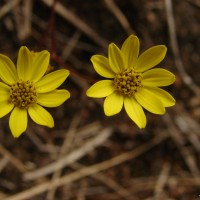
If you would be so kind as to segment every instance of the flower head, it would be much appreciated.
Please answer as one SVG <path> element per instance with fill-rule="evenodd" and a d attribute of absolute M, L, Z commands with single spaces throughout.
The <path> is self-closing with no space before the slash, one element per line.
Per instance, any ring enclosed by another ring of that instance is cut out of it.
<path fill-rule="evenodd" d="M 0 77 L 2 81 L 0 84 L 0 117 L 6 116 L 10 111 L 11 113 L 9 120 L 9 125 L 12 133 L 14 137 L 19 137 L 27 128 L 28 118 L 28 114 L 35 123 L 49 127 L 54 127 L 54 121 L 50 113 L 45 109 L 41 106 L 50 107 L 56 107 L 60 105 L 70 97 L 70 93 L 64 89 L 57 89 L 65 80 L 69 74 L 69 70 L 62 69 L 55 71 L 45 75 L 49 65 L 50 57 L 50 53 L 46 50 L 39 52 L 31 52 L 28 48 L 23 46 L 19 51 L 17 63 L 17 68 L 13 63 L 6 55 L 0 54 Z"/>
<path fill-rule="evenodd" d="M 125 110 L 129 117 L 137 124 L 139 128 L 144 128 L 146 125 L 146 117 L 144 113 L 143 108 L 155 114 L 159 114 L 161 115 L 165 113 L 165 107 L 169 107 L 175 105 L 175 100 L 170 94 L 159 87 L 171 85 L 175 80 L 175 76 L 167 70 L 160 68 L 151 69 L 158 64 L 164 59 L 167 49 L 164 45 L 159 45 L 148 49 L 139 56 L 139 39 L 135 36 L 131 34 L 124 42 L 120 50 L 114 43 L 109 44 L 108 54 L 108 58 L 101 55 L 94 55 L 91 59 L 96 72 L 103 77 L 108 78 L 107 80 L 102 80 L 97 82 L 88 89 L 86 93 L 89 97 L 99 98 L 106 97 L 104 103 L 104 109 L 105 115 L 110 116 L 114 115 L 120 112 L 124 104 Z"/>

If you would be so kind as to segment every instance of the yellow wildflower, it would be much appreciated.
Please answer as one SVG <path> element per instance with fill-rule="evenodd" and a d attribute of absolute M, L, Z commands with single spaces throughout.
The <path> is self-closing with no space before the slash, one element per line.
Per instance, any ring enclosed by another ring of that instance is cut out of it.
<path fill-rule="evenodd" d="M 69 70 L 62 69 L 55 71 L 46 75 L 45 74 L 48 68 L 50 59 L 50 53 L 46 50 L 39 52 L 31 52 L 28 48 L 23 46 L 19 51 L 17 63 L 17 68 L 13 63 L 6 55 L 0 54 L 0 77 L 2 81 L 0 84 L 0 117 L 6 116 L 10 111 L 11 113 L 9 120 L 9 126 L 14 137 L 19 137 L 27 128 L 28 118 L 28 114 L 35 123 L 46 126 L 52 128 L 54 125 L 54 121 L 50 113 L 45 109 L 41 106 L 50 107 L 56 107 L 60 105 L 70 97 L 70 93 L 64 89 L 55 89 L 58 87 L 65 81 L 69 74 Z"/>
<path fill-rule="evenodd" d="M 170 94 L 159 87 L 171 85 L 175 80 L 175 76 L 167 70 L 160 68 L 151 69 L 163 60 L 166 54 L 167 48 L 163 45 L 155 46 L 147 50 L 139 56 L 139 39 L 135 36 L 131 34 L 124 42 L 120 50 L 114 43 L 110 43 L 108 50 L 108 58 L 101 55 L 96 55 L 92 56 L 91 61 L 96 72 L 103 77 L 110 78 L 107 80 L 102 80 L 97 82 L 88 89 L 86 93 L 88 97 L 99 98 L 106 97 L 104 103 L 104 111 L 106 116 L 111 116 L 119 113 L 124 105 L 125 110 L 129 117 L 137 124 L 139 128 L 144 128 L 146 125 L 146 117 L 144 113 L 143 108 L 155 114 L 159 114 L 161 115 L 165 113 L 165 107 L 169 107 L 175 105 L 175 100 Z"/>

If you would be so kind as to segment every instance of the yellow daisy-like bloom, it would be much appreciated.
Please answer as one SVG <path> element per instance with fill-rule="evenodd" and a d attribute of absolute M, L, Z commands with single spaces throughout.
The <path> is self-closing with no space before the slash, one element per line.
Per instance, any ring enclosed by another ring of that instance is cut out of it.
<path fill-rule="evenodd" d="M 161 115 L 165 113 L 165 107 L 169 107 L 175 105 L 175 100 L 170 94 L 159 87 L 171 85 L 175 80 L 175 75 L 167 70 L 160 68 L 151 69 L 163 60 L 166 54 L 167 48 L 163 45 L 155 46 L 147 50 L 139 56 L 139 46 L 140 48 L 139 39 L 135 36 L 131 34 L 124 42 L 120 50 L 114 43 L 109 44 L 108 54 L 108 58 L 101 55 L 95 55 L 91 58 L 95 71 L 100 75 L 110 80 L 103 80 L 99 81 L 90 87 L 86 92 L 87 96 L 97 98 L 106 97 L 104 103 L 104 111 L 106 116 L 111 116 L 119 113 L 124 105 L 125 110 L 129 117 L 137 124 L 139 128 L 144 128 L 146 125 L 146 117 L 144 113 L 143 108 L 155 114 L 159 114 Z"/>
<path fill-rule="evenodd" d="M 9 120 L 9 126 L 14 137 L 19 137 L 27 128 L 28 118 L 28 114 L 35 123 L 46 126 L 52 128 L 54 125 L 54 121 L 50 113 L 41 106 L 50 107 L 56 107 L 60 105 L 70 97 L 70 93 L 64 89 L 55 89 L 58 87 L 65 81 L 69 74 L 69 70 L 62 69 L 55 71 L 46 75 L 45 74 L 48 68 L 50 59 L 50 53 L 46 50 L 39 52 L 31 52 L 28 48 L 23 46 L 19 51 L 17 63 L 17 68 L 13 63 L 6 55 L 0 54 L 0 77 L 2 81 L 0 84 L 0 117 L 6 116 L 10 111 L 11 113 Z"/>

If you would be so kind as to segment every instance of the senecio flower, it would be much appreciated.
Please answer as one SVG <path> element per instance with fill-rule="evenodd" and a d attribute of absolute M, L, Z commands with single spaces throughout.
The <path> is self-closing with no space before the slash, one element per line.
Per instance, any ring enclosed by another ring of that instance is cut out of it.
<path fill-rule="evenodd" d="M 19 137 L 27 128 L 28 118 L 28 114 L 35 123 L 46 126 L 52 128 L 54 125 L 54 121 L 50 113 L 45 109 L 41 106 L 50 107 L 56 107 L 60 105 L 70 97 L 70 93 L 64 89 L 55 89 L 63 83 L 69 74 L 69 70 L 62 69 L 55 71 L 45 75 L 49 65 L 50 57 L 50 53 L 46 50 L 39 52 L 33 52 L 28 49 L 29 48 L 22 46 L 19 51 L 17 63 L 17 68 L 13 63 L 6 55 L 0 54 L 0 77 L 2 81 L 0 84 L 0 118 L 6 115 L 11 112 L 9 120 L 9 126 L 14 137 Z"/>
<path fill-rule="evenodd" d="M 124 42 L 120 50 L 114 43 L 110 43 L 108 50 L 108 58 L 101 55 L 96 55 L 92 56 L 91 61 L 96 72 L 103 77 L 110 79 L 106 80 L 102 80 L 97 82 L 88 89 L 86 93 L 88 97 L 101 98 L 106 97 L 103 105 L 105 114 L 107 116 L 111 116 L 119 113 L 124 105 L 125 110 L 129 117 L 136 123 L 139 128 L 144 128 L 146 125 L 146 117 L 144 113 L 143 108 L 155 114 L 163 115 L 165 112 L 165 107 L 169 107 L 175 105 L 175 100 L 170 94 L 159 87 L 171 85 L 175 80 L 175 76 L 167 70 L 160 68 L 151 69 L 163 60 L 166 54 L 167 48 L 163 45 L 155 46 L 147 50 L 139 56 L 139 39 L 135 36 L 131 34 Z"/>

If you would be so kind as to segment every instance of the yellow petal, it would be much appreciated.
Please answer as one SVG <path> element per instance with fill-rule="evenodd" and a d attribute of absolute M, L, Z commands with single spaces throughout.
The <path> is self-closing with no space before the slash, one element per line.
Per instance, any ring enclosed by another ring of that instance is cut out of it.
<path fill-rule="evenodd" d="M 165 109 L 162 103 L 159 98 L 160 97 L 155 97 L 155 95 L 153 95 L 151 91 L 145 88 L 141 88 L 138 92 L 135 93 L 135 97 L 139 104 L 144 107 L 144 108 L 150 112 L 154 113 L 155 114 L 159 114 L 161 115 L 165 113 Z"/>
<path fill-rule="evenodd" d="M 136 123 L 139 128 L 144 128 L 146 125 L 146 117 L 142 108 L 140 104 L 133 98 L 131 98 L 125 97 L 124 101 L 124 105 L 126 112 L 131 119 Z"/>
<path fill-rule="evenodd" d="M 43 106 L 50 107 L 55 107 L 59 106 L 65 102 L 63 101 L 65 101 L 70 97 L 70 93 L 66 90 L 62 89 L 64 90 L 55 90 L 51 92 L 47 93 L 39 93 L 37 99 L 37 103 Z"/>
<path fill-rule="evenodd" d="M 136 36 L 132 35 L 128 37 L 123 44 L 121 49 L 124 59 L 126 68 L 134 68 L 135 65 L 138 57 L 139 51 L 139 40 Z"/>
<path fill-rule="evenodd" d="M 34 82 L 36 82 L 42 78 L 40 77 L 43 77 L 48 68 L 50 59 L 50 54 L 47 50 L 43 50 L 43 51 L 35 53 L 32 53 L 33 59 L 32 70 L 30 80 Z"/>
<path fill-rule="evenodd" d="M 175 80 L 175 75 L 169 71 L 164 69 L 158 68 L 154 69 L 152 69 L 147 71 L 142 74 L 142 84 L 146 86 L 156 86 L 158 87 L 163 86 L 167 86 L 173 83 L 176 79 Z"/>
<path fill-rule="evenodd" d="M 125 69 L 125 65 L 120 49 L 113 43 L 112 42 L 109 46 L 108 53 L 109 63 L 111 68 L 115 73 L 119 73 L 120 72 L 124 69 Z"/>
<path fill-rule="evenodd" d="M 0 112 L 0 118 L 5 116 L 6 115 L 13 109 L 14 105 L 14 104 L 9 103 L 7 99 L 3 101 L 0 101 L 0 109 L 1 107 Z"/>
<path fill-rule="evenodd" d="M 26 80 L 30 80 L 30 79 L 32 75 L 33 59 L 32 55 L 31 54 L 31 53 L 27 47 L 23 46 L 22 46 L 19 51 L 18 55 L 17 64 L 17 71 L 19 78 L 19 79 Z"/>
<path fill-rule="evenodd" d="M 27 110 L 25 109 L 21 109 L 17 107 L 15 107 L 12 112 L 10 116 L 9 122 L 9 126 L 11 130 L 13 137 L 17 138 L 18 137 L 27 129 L 28 118 L 27 115 Z"/>
<path fill-rule="evenodd" d="M 123 100 L 124 98 L 123 96 L 118 94 L 114 92 L 115 93 L 113 93 L 106 97 L 106 98 L 104 102 L 104 111 L 106 116 L 111 116 L 116 114 L 120 112 L 122 108 L 123 104 Z"/>
<path fill-rule="evenodd" d="M 109 64 L 108 58 L 105 57 L 101 55 L 94 55 L 93 57 L 92 55 L 91 61 L 93 64 L 95 71 L 100 75 L 106 78 L 114 78 L 115 74 L 112 70 Z"/>
<path fill-rule="evenodd" d="M 6 115 L 13 109 L 14 105 L 15 104 L 9 103 L 10 94 L 9 89 L 10 89 L 9 86 L 1 82 L 0 83 L 0 118 L 5 116 Z"/>
<path fill-rule="evenodd" d="M 114 92 L 115 88 L 114 89 L 113 81 L 111 80 L 101 80 L 103 81 L 99 81 L 94 84 L 86 91 L 86 95 L 89 97 L 100 98 L 105 97 L 109 95 Z"/>
<path fill-rule="evenodd" d="M 44 51 L 33 53 L 35 52 L 30 52 L 28 48 L 24 46 L 20 48 L 17 63 L 17 68 L 18 74 L 20 79 L 25 80 L 30 80 L 34 82 L 37 82 L 45 73 L 46 72 L 49 65 L 49 62 L 50 56 L 49 52 L 45 50 Z"/>
<path fill-rule="evenodd" d="M 0 102 L 3 101 L 8 100 L 10 96 L 10 87 L 2 82 L 0 82 Z"/>
<path fill-rule="evenodd" d="M 33 85 L 35 86 L 38 93 L 43 93 L 52 91 L 59 87 L 65 80 L 68 76 L 69 75 L 69 71 L 64 69 L 60 69 L 48 74 L 43 77 L 36 83 Z"/>
<path fill-rule="evenodd" d="M 36 123 L 40 125 L 46 126 L 51 128 L 54 127 L 54 121 L 50 113 L 41 106 L 37 104 L 35 104 L 33 105 L 28 108 L 28 112 L 32 120 Z"/>
<path fill-rule="evenodd" d="M 138 72 L 143 72 L 155 66 L 161 62 L 164 58 L 166 54 L 167 48 L 163 45 L 158 45 L 151 48 L 150 48 L 140 55 L 138 59 L 136 64 L 135 69 Z"/>
<path fill-rule="evenodd" d="M 161 101 L 164 107 L 169 107 L 174 106 L 176 101 L 175 100 L 169 93 L 164 90 L 160 88 L 154 87 L 147 87 L 147 88 L 152 94 L 153 95 Z"/>
<path fill-rule="evenodd" d="M 18 79 L 17 71 L 15 66 L 11 60 L 6 56 L 5 56 L 2 54 L 0 54 L 0 77 L 3 81 L 9 85 L 11 85 L 15 83 Z"/>

